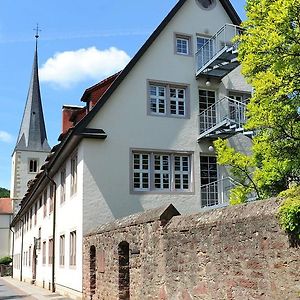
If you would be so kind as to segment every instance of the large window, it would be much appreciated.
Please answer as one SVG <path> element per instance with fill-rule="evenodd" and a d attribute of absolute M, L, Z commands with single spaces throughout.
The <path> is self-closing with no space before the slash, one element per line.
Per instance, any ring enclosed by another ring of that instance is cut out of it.
<path fill-rule="evenodd" d="M 201 59 L 203 62 L 207 62 L 213 57 L 214 49 L 214 40 L 211 40 L 210 38 L 198 36 L 197 39 L 197 50 L 198 52 L 201 48 Z"/>
<path fill-rule="evenodd" d="M 74 155 L 71 159 L 71 195 L 75 194 L 77 191 L 77 155 Z"/>
<path fill-rule="evenodd" d="M 149 191 L 158 192 L 192 192 L 192 183 L 191 160 L 192 156 L 191 153 L 165 153 L 141 151 L 133 151 L 132 156 L 132 190 L 135 192 L 145 192 Z"/>
<path fill-rule="evenodd" d="M 42 264 L 45 265 L 46 263 L 46 241 L 43 241 L 42 248 Z"/>
<path fill-rule="evenodd" d="M 176 85 L 172 84 L 151 82 L 149 85 L 148 100 L 148 111 L 150 115 L 185 118 L 189 117 L 188 113 L 189 105 L 189 91 L 187 86 Z"/>
<path fill-rule="evenodd" d="M 65 264 L 65 235 L 61 235 L 60 237 L 59 258 L 59 264 L 60 266 L 64 266 Z"/>
<path fill-rule="evenodd" d="M 75 266 L 76 264 L 76 231 L 72 231 L 71 233 L 70 231 L 70 254 L 69 252 L 70 256 L 69 261 L 70 266 Z"/>

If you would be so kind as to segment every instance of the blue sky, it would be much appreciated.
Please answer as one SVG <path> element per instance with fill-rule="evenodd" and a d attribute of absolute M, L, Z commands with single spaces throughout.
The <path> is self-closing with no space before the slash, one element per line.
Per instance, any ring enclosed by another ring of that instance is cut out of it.
<path fill-rule="evenodd" d="M 51 146 L 55 145 L 61 129 L 61 108 L 63 104 L 71 104 L 80 105 L 80 99 L 85 89 L 122 67 L 136 52 L 169 11 L 177 2 L 177 0 L 84 0 L 53 0 L 49 1 L 27 0 L 0 0 L 0 101 L 2 109 L 0 111 L 0 187 L 10 188 L 11 156 L 16 140 L 25 104 L 32 67 L 34 47 L 34 29 L 38 22 L 41 29 L 39 43 L 39 60 L 42 98 L 48 137 Z M 244 6 L 246 0 L 231 0 L 233 5 L 241 17 L 245 20 Z"/>

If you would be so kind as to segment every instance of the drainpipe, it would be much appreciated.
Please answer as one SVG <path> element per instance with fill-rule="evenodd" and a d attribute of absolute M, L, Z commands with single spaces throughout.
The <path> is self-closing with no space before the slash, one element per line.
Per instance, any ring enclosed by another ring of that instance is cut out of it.
<path fill-rule="evenodd" d="M 48 171 L 46 168 L 45 173 L 46 176 L 53 185 L 54 186 L 53 197 L 53 230 L 52 234 L 53 238 L 52 257 L 52 292 L 54 293 L 56 289 L 55 288 L 55 241 L 56 223 L 56 188 L 57 186 L 55 181 L 49 176 Z"/>
<path fill-rule="evenodd" d="M 20 220 L 22 224 L 21 237 L 21 250 L 20 257 L 21 255 L 20 260 L 20 281 L 22 281 L 23 277 L 22 279 L 23 263 L 23 248 L 24 232 L 24 222 L 21 218 Z"/>
<path fill-rule="evenodd" d="M 11 226 L 10 225 L 10 230 L 12 233 L 12 255 L 11 253 L 12 257 L 12 271 L 11 278 L 13 278 L 14 268 L 14 246 L 15 232 L 13 231 Z"/>

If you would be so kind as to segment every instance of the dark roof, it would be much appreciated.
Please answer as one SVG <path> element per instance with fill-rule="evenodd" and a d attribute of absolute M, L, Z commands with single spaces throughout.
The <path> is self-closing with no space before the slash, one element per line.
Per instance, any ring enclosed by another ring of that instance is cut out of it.
<path fill-rule="evenodd" d="M 15 149 L 16 150 L 50 151 L 50 147 L 47 141 L 47 137 L 43 113 L 41 98 L 38 71 L 38 62 L 37 45 L 36 43 L 31 79 L 27 99 L 24 111 L 20 129 Z"/>
<path fill-rule="evenodd" d="M 12 199 L 10 198 L 0 198 L 0 214 L 12 214 Z"/>

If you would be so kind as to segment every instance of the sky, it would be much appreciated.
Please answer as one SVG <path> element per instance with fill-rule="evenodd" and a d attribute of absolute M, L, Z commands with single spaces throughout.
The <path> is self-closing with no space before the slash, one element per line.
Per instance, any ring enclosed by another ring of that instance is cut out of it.
<path fill-rule="evenodd" d="M 11 157 L 16 141 L 25 105 L 31 74 L 35 43 L 35 29 L 38 22 L 40 28 L 38 46 L 40 83 L 41 87 L 42 100 L 49 145 L 54 146 L 61 131 L 61 109 L 63 104 L 81 105 L 80 99 L 85 89 L 100 81 L 104 78 L 122 69 L 134 55 L 175 4 L 178 0 L 53 0 L 49 1 L 27 0 L 0 0 L 0 101 L 2 109 L 0 109 L 0 187 L 10 188 Z M 230 0 L 242 19 L 245 19 L 245 0 Z"/>

